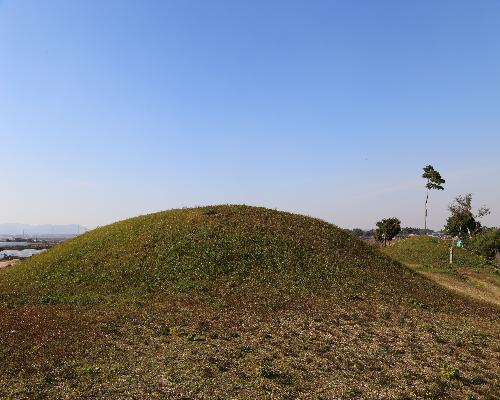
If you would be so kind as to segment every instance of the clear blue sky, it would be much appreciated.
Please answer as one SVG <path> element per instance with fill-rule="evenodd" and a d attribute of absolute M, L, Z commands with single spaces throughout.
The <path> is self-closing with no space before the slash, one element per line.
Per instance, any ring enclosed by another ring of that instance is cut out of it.
<path fill-rule="evenodd" d="M 229 0 L 124 1 L 88 0 L 82 1 L 0 0 L 0 111 L 1 167 L 0 222 L 47 223 L 79 223 L 92 227 L 139 214 L 177 207 L 219 203 L 246 203 L 299 212 L 319 217 L 345 227 L 371 227 L 381 217 L 398 216 L 405 226 L 423 226 L 424 183 L 421 177 L 423 165 L 433 164 L 447 180 L 445 192 L 433 192 L 430 201 L 430 227 L 441 228 L 447 215 L 446 206 L 457 194 L 472 192 L 475 205 L 488 204 L 494 212 L 485 222 L 500 226 L 500 0 L 359 1 Z"/>

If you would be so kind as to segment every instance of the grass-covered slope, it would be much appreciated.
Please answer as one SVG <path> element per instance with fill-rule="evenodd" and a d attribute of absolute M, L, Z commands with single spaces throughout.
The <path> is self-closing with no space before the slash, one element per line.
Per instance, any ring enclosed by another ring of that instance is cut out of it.
<path fill-rule="evenodd" d="M 429 237 L 414 237 L 399 241 L 384 250 L 387 254 L 405 264 L 424 276 L 445 287 L 466 296 L 495 304 L 500 305 L 500 277 L 494 264 L 471 251 L 457 248 L 453 248 L 453 264 L 449 265 L 449 251 L 451 242 Z"/>
<path fill-rule="evenodd" d="M 244 206 L 219 206 L 167 211 L 135 218 L 97 229 L 56 247 L 18 266 L 0 272 L 0 297 L 24 301 L 61 302 L 84 302 L 117 297 L 137 298 L 146 295 L 179 292 L 198 292 L 269 288 L 281 292 L 318 290 L 323 289 L 344 293 L 394 295 L 404 287 L 410 288 L 420 277 L 333 225 L 317 219 L 263 208 Z"/>
<path fill-rule="evenodd" d="M 395 242 L 392 246 L 386 247 L 384 252 L 400 262 L 410 265 L 420 266 L 432 269 L 438 269 L 445 270 L 450 268 L 449 259 L 449 254 L 450 242 L 446 240 L 441 240 L 436 238 L 423 236 L 409 238 Z M 486 259 L 466 250 L 454 247 L 453 252 L 453 267 L 482 268 L 491 266 Z"/>
<path fill-rule="evenodd" d="M 94 231 L 55 247 L 46 253 L 0 271 L 0 399 L 341 399 L 495 399 L 499 390 L 499 307 L 457 295 L 444 289 L 329 223 L 310 218 L 261 208 L 238 206 L 222 206 L 169 211 L 127 220 Z"/>

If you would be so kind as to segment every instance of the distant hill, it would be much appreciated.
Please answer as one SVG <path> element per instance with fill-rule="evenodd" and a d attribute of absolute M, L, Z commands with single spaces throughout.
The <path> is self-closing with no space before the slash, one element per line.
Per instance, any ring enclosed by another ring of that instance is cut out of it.
<path fill-rule="evenodd" d="M 0 236 L 22 236 L 23 234 L 27 236 L 56 235 L 71 235 L 80 234 L 89 230 L 81 225 L 72 224 L 66 225 L 52 225 L 48 224 L 42 225 L 35 225 L 11 223 L 7 223 L 5 224 L 0 224 Z"/>

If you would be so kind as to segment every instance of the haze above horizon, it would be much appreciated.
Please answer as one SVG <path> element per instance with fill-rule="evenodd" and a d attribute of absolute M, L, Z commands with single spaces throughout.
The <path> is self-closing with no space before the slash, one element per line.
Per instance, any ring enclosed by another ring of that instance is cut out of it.
<path fill-rule="evenodd" d="M 39 224 L 80 224 L 90 228 L 133 216 L 171 208 L 222 203 L 259 205 L 319 217 L 343 227 L 371 228 L 379 218 L 400 217 L 403 226 L 423 227 L 425 192 L 421 168 L 430 163 L 446 178 L 445 192 L 431 192 L 428 227 L 441 230 L 448 214 L 446 207 L 457 194 L 473 193 L 474 208 L 485 204 L 493 210 L 483 223 L 500 227 L 500 112 L 500 2 L 496 1 L 310 1 L 116 1 L 0 1 L 0 120 L 2 195 L 0 199 L 0 222 Z"/>

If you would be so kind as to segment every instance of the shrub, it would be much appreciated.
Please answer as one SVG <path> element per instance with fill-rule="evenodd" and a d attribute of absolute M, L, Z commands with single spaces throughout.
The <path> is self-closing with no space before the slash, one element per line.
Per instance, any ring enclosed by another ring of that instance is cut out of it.
<path fill-rule="evenodd" d="M 458 368 L 455 367 L 450 365 L 445 365 L 441 371 L 441 373 L 442 377 L 448 380 L 457 379 L 459 376 L 459 372 Z"/>
<path fill-rule="evenodd" d="M 482 231 L 482 232 L 472 236 L 472 238 L 468 241 L 467 246 L 470 250 L 478 254 L 491 259 L 495 257 L 496 252 L 500 252 L 500 229 L 496 228 L 492 228 Z"/>

